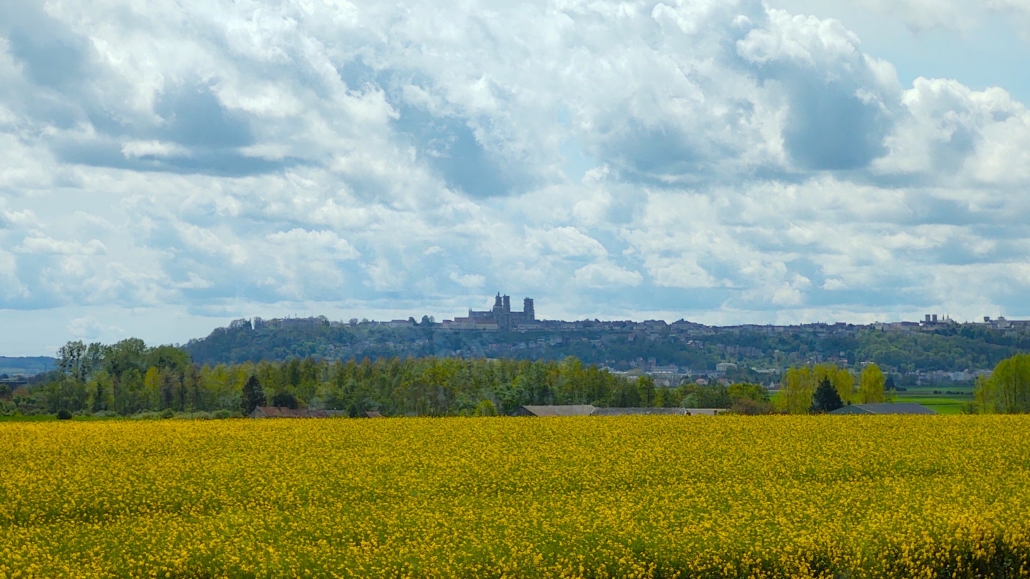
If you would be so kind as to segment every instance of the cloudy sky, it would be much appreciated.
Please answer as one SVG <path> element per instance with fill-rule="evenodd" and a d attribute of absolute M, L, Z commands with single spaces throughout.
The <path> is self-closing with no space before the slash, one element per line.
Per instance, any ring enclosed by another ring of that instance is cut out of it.
<path fill-rule="evenodd" d="M 326 315 L 333 319 L 460 315 L 469 307 L 486 307 L 496 291 L 536 298 L 538 316 L 551 318 L 686 319 L 716 324 L 913 319 L 931 311 L 967 321 L 986 315 L 1030 316 L 1030 0 L 715 0 L 506 2 L 331 0 L 4 0 L 0 16 L 0 355 L 50 354 L 67 339 L 111 341 L 134 335 L 155 342 L 185 342 L 235 318 Z"/>

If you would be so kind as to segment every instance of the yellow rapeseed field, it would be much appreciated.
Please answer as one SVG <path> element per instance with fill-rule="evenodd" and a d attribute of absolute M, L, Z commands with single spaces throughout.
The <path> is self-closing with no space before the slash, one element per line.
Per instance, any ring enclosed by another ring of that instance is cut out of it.
<path fill-rule="evenodd" d="M 1027 576 L 1030 571 L 1030 417 L 1005 416 L 779 417 L 629 416 L 625 417 L 433 419 L 0 423 L 0 578 L 35 577 L 899 577 Z"/>

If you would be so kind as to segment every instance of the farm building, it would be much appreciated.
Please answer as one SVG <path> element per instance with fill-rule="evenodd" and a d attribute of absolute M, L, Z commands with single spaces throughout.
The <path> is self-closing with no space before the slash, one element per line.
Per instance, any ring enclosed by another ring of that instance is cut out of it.
<path fill-rule="evenodd" d="M 557 416 L 607 416 L 630 415 L 713 415 L 726 411 L 723 409 L 706 408 L 700 409 L 670 408 L 638 407 L 600 408 L 589 405 L 552 405 L 534 406 L 528 405 L 520 408 L 513 413 L 514 416 L 534 416 L 538 417 Z"/>
<path fill-rule="evenodd" d="M 598 416 L 635 415 L 684 415 L 688 414 L 688 410 L 683 408 L 661 408 L 639 407 L 633 407 L 617 408 L 611 407 L 609 408 L 596 408 L 590 415 Z"/>
<path fill-rule="evenodd" d="M 514 416 L 587 416 L 592 414 L 596 409 L 593 405 L 528 405 L 521 407 L 513 413 Z"/>
<path fill-rule="evenodd" d="M 328 418 L 331 411 L 307 409 L 292 409 L 285 407 L 257 407 L 250 415 L 251 418 Z"/>
<path fill-rule="evenodd" d="M 725 413 L 730 411 L 728 409 L 718 408 L 689 408 L 685 409 L 687 415 L 696 416 L 713 416 L 719 414 Z"/>
<path fill-rule="evenodd" d="M 846 414 L 863 415 L 894 414 L 936 414 L 935 411 L 920 404 L 914 403 L 873 403 L 869 404 L 856 404 L 846 405 L 830 413 L 842 415 Z"/>

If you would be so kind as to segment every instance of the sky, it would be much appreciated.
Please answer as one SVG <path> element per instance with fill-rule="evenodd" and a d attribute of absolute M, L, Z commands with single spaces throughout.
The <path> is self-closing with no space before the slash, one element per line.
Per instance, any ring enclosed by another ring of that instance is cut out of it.
<path fill-rule="evenodd" d="M 0 355 L 49 355 L 68 340 L 113 342 L 133 335 L 152 343 L 184 343 L 238 318 L 325 315 L 331 319 L 449 318 L 489 306 L 496 292 L 535 298 L 537 316 L 552 319 L 685 319 L 709 324 L 897 321 L 934 313 L 962 320 L 1030 315 L 1030 0 L 715 0 L 502 2 L 311 0 L 4 0 L 0 16 Z"/>

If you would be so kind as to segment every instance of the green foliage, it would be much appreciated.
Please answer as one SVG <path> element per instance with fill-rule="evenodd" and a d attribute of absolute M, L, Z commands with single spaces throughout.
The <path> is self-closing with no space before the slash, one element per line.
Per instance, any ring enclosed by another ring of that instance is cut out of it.
<path fill-rule="evenodd" d="M 741 382 L 732 384 L 727 389 L 727 393 L 732 401 L 730 409 L 733 413 L 738 414 L 750 415 L 769 414 L 776 410 L 770 400 L 769 394 L 766 388 L 760 384 Z"/>
<path fill-rule="evenodd" d="M 284 407 L 294 409 L 298 408 L 298 402 L 295 396 L 291 393 L 287 391 L 277 392 L 271 399 L 270 405 L 276 407 Z"/>
<path fill-rule="evenodd" d="M 792 414 L 803 414 L 808 412 L 812 405 L 812 398 L 814 391 L 814 380 L 810 367 L 791 368 L 785 373 L 781 383 L 781 394 L 777 401 L 778 405 L 782 411 Z"/>
<path fill-rule="evenodd" d="M 244 414 L 251 414 L 258 406 L 264 406 L 266 398 L 261 383 L 256 376 L 250 376 L 244 386 L 242 394 L 242 407 Z"/>
<path fill-rule="evenodd" d="M 476 407 L 474 413 L 475 416 L 497 416 L 497 409 L 491 400 L 485 399 L 479 402 Z"/>
<path fill-rule="evenodd" d="M 62 349 L 62 368 L 28 393 L 15 395 L 9 404 L 13 411 L 36 411 L 54 413 L 63 407 L 73 412 L 100 412 L 154 419 L 166 414 L 189 416 L 204 411 L 216 416 L 232 416 L 250 412 L 267 401 L 280 406 L 324 408 L 357 416 L 371 409 L 390 415 L 441 415 L 508 414 L 525 404 L 593 404 L 599 406 L 679 405 L 684 395 L 677 389 L 657 388 L 651 379 L 629 380 L 569 356 L 559 362 L 547 361 L 444 358 L 385 358 L 345 362 L 291 358 L 283 362 L 197 365 L 182 351 L 168 346 L 150 349 L 139 340 L 126 340 L 110 346 L 71 344 Z"/>
<path fill-rule="evenodd" d="M 1014 356 L 1000 362 L 994 370 L 989 378 L 982 377 L 977 380 L 974 395 L 976 405 L 980 413 L 1025 413 L 1030 412 L 1030 354 L 1023 354 Z"/>
<path fill-rule="evenodd" d="M 72 413 L 65 409 L 61 409 L 61 410 L 57 412 L 56 416 L 58 420 L 70 420 L 72 417 Z"/>
<path fill-rule="evenodd" d="M 935 370 L 958 371 L 968 369 L 989 368 L 1020 351 L 1030 350 L 1030 334 L 1025 331 L 1019 333 L 1002 331 L 976 325 L 946 326 L 932 332 L 906 332 L 863 330 L 858 336 L 857 359 L 872 361 L 881 367 L 894 368 L 902 371 Z"/>
<path fill-rule="evenodd" d="M 453 331 L 435 323 L 393 327 L 371 324 L 331 324 L 324 320 L 298 320 L 293 324 L 245 322 L 214 330 L 208 337 L 192 341 L 184 347 L 196 363 L 211 365 L 312 358 L 345 359 L 416 358 L 458 356 L 468 358 L 487 357 L 559 361 L 572 356 L 586 364 L 598 364 L 628 371 L 631 360 L 655 358 L 657 365 L 672 364 L 702 372 L 714 370 L 718 362 L 738 362 L 738 369 L 728 371 L 725 377 L 738 381 L 764 381 L 768 378 L 750 369 L 800 366 L 836 356 L 854 365 L 857 361 L 872 361 L 882 369 L 898 373 L 939 370 L 950 371 L 986 369 L 1017 353 L 1030 350 L 1030 329 L 1000 330 L 978 325 L 945 325 L 917 331 L 881 331 L 866 327 L 787 327 L 772 333 L 763 328 L 715 328 L 656 326 L 645 329 L 580 321 L 575 332 L 538 328 L 517 332 Z M 850 393 L 838 391 L 846 401 Z"/>
<path fill-rule="evenodd" d="M 654 405 L 656 389 L 655 381 L 649 375 L 642 375 L 637 380 L 637 387 L 640 403 L 641 406 L 650 407 Z"/>
<path fill-rule="evenodd" d="M 733 402 L 726 386 L 715 384 L 710 384 L 704 385 L 693 383 L 689 383 L 680 388 L 683 394 L 682 402 L 682 406 L 686 408 L 730 408 Z"/>
<path fill-rule="evenodd" d="M 735 414 L 750 415 L 758 415 L 771 414 L 775 412 L 775 406 L 770 402 L 760 402 L 747 398 L 739 398 L 734 400 L 730 408 L 731 412 Z"/>
<path fill-rule="evenodd" d="M 885 391 L 885 377 L 881 370 L 875 363 L 871 363 L 864 368 L 860 376 L 860 382 L 859 389 L 857 394 L 859 403 L 879 403 L 884 402 L 886 398 Z"/>
<path fill-rule="evenodd" d="M 820 381 L 813 394 L 813 403 L 810 412 L 819 414 L 831 412 L 840 408 L 844 405 L 838 392 L 828 377 L 823 377 Z"/>
<path fill-rule="evenodd" d="M 734 400 L 747 399 L 756 402 L 769 402 L 769 395 L 767 389 L 760 384 L 743 382 L 731 384 L 727 390 L 729 397 Z"/>
<path fill-rule="evenodd" d="M 849 372 L 832 364 L 821 364 L 821 365 L 790 368 L 784 375 L 781 385 L 781 394 L 777 402 L 779 410 L 793 414 L 802 414 L 810 412 L 814 405 L 814 396 L 817 386 L 824 381 L 829 382 L 842 403 L 851 400 L 854 380 Z"/>

